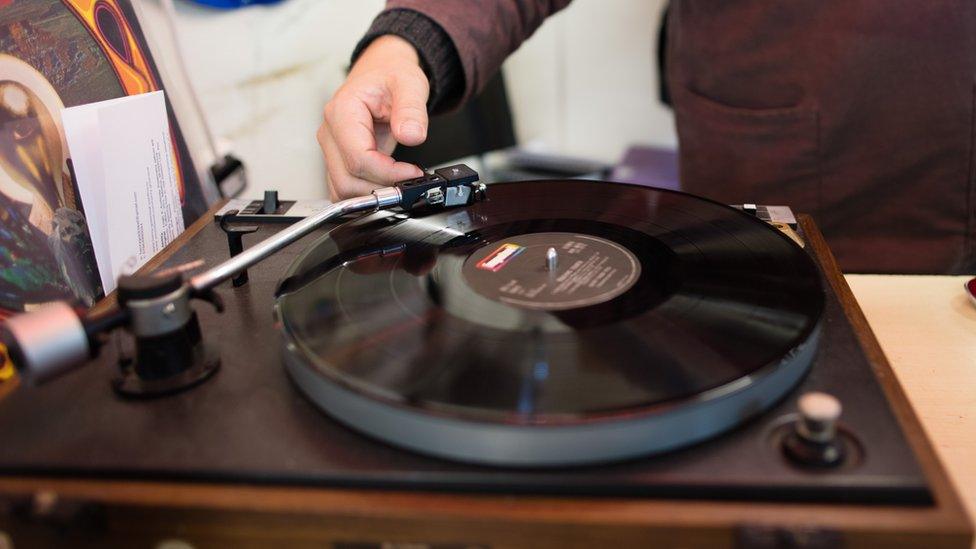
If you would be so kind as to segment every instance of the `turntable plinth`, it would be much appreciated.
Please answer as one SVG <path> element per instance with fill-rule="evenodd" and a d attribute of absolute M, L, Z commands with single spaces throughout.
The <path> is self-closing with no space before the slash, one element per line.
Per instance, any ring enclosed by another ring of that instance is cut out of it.
<path fill-rule="evenodd" d="M 86 456 L 45 456 L 43 447 L 35 452 L 48 466 L 32 470 L 13 466 L 32 456 L 0 455 L 0 530 L 11 536 L 17 546 L 127 547 L 148 546 L 175 538 L 199 547 L 382 547 L 384 543 L 449 548 L 474 547 L 637 547 L 679 545 L 687 547 L 755 546 L 772 547 L 792 542 L 798 547 L 881 546 L 970 547 L 973 530 L 960 501 L 814 223 L 806 216 L 800 219 L 802 233 L 840 307 L 833 322 L 849 325 L 860 352 L 870 365 L 926 480 L 931 503 L 844 502 L 814 498 L 813 502 L 786 501 L 784 495 L 728 491 L 721 497 L 708 499 L 678 494 L 652 496 L 620 492 L 580 494 L 505 489 L 487 490 L 461 482 L 452 487 L 376 481 L 320 476 L 303 481 L 299 470 L 287 479 L 220 471 L 221 462 L 203 463 L 204 473 L 147 470 L 142 473 L 87 467 Z M 163 258 L 170 266 L 203 254 L 219 259 L 226 248 L 216 225 L 198 225 Z M 259 266 L 251 271 L 251 284 L 233 292 L 243 304 L 260 301 L 257 292 L 276 281 L 284 264 Z M 78 371 L 71 385 L 106 399 L 112 398 L 106 380 L 114 373 L 103 367 Z M 276 426 L 260 426 L 261 416 L 249 416 L 247 401 L 225 412 L 254 422 L 255 447 L 270 441 Z M 237 321 L 248 327 L 270 322 L 270 310 L 243 308 Z M 233 352 L 226 367 L 204 391 L 220 391 L 233 375 Z M 361 436 L 341 427 L 329 431 L 335 442 L 357 444 Z M 29 408 L 18 395 L 0 404 L 0 415 Z M 277 395 L 290 407 L 309 406 L 298 394 Z M 175 438 L 167 446 L 177 460 L 181 453 L 194 453 Z M 323 415 L 314 415 L 310 407 L 298 419 L 314 423 L 330 421 Z M 100 433 L 79 433 L 93 445 L 111 443 Z M 279 364 L 266 364 L 267 376 L 286 377 Z M 288 470 L 289 447 L 278 448 L 283 470 Z M 367 440 L 369 451 L 394 452 Z M 370 460 L 369 454 L 352 452 L 345 457 Z M 245 428 L 229 419 L 224 428 Z M 61 414 L 63 410 L 40 410 L 36 413 Z M 145 424 L 145 437 L 152 437 L 151 424 Z M 403 458 L 412 464 L 421 464 L 420 458 Z M 89 383 L 81 381 L 85 376 L 99 378 Z M 289 262 L 298 249 L 286 252 Z M 639 463 L 622 466 L 639 470 Z M 663 457 L 677 460 L 682 453 Z"/>

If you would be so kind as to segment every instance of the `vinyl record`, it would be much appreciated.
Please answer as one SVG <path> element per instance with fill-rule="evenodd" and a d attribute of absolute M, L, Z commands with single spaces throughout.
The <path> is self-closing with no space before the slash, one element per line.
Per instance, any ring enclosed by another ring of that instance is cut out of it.
<path fill-rule="evenodd" d="M 334 417 L 360 431 L 409 449 L 452 459 L 497 465 L 538 466 L 604 462 L 669 450 L 716 435 L 772 405 L 799 381 L 813 358 L 824 299 L 818 271 L 806 253 L 783 234 L 744 212 L 687 194 L 630 185 L 571 180 L 495 184 L 488 187 L 488 199 L 467 208 L 420 215 L 379 212 L 340 226 L 299 255 L 279 287 L 275 308 L 284 341 L 286 367 L 301 390 Z"/>

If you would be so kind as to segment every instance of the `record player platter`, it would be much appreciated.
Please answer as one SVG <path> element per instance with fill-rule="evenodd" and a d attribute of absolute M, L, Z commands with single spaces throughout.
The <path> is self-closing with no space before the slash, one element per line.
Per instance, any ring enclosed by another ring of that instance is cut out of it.
<path fill-rule="evenodd" d="M 806 253 L 786 236 L 753 216 L 711 201 L 681 193 L 629 185 L 572 180 L 492 184 L 487 199 L 466 209 L 410 216 L 384 211 L 341 225 L 301 254 L 278 287 L 275 311 L 284 342 L 286 367 L 299 388 L 321 408 L 350 427 L 404 448 L 459 461 L 506 466 L 549 466 L 607 462 L 671 450 L 715 436 L 753 417 L 785 396 L 805 374 L 815 354 L 824 299 L 818 271 Z"/>

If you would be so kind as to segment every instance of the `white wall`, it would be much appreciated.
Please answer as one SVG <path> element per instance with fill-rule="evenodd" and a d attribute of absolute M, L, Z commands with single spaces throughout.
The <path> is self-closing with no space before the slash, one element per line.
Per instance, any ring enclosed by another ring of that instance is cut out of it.
<path fill-rule="evenodd" d="M 324 168 L 315 138 L 323 105 L 342 81 L 350 52 L 384 2 L 380 0 L 289 0 L 271 7 L 260 6 L 231 11 L 218 11 L 178 2 L 178 27 L 189 54 L 188 69 L 215 133 L 228 142 L 249 168 L 251 184 L 246 194 L 255 197 L 268 188 L 277 188 L 287 198 L 317 198 L 326 196 Z M 554 17 L 508 61 L 505 68 L 519 139 L 540 149 L 612 162 L 618 159 L 627 145 L 639 142 L 673 147 L 675 141 L 670 113 L 657 104 L 654 50 L 656 27 L 663 0 L 578 0 L 564 12 Z M 210 158 L 187 103 L 176 96 L 183 92 L 172 78 L 172 47 L 166 36 L 158 0 L 133 0 L 141 7 L 146 29 L 197 157 L 205 160 Z"/>
<path fill-rule="evenodd" d="M 563 12 L 553 17 L 506 62 L 505 73 L 515 115 L 519 139 L 525 142 L 541 142 L 543 147 L 557 152 L 611 162 L 618 160 L 628 145 L 639 143 L 672 148 L 676 146 L 672 114 L 657 101 L 656 49 L 657 31 L 664 0 L 577 0 Z"/>

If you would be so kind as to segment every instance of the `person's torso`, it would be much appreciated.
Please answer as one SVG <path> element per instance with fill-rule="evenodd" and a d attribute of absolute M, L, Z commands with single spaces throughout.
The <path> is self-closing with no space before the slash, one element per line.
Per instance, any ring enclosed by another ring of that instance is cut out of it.
<path fill-rule="evenodd" d="M 871 0 L 730 0 L 726 2 L 675 0 L 670 10 L 669 81 L 680 140 L 683 189 L 727 202 L 786 203 L 796 210 L 813 214 L 846 271 L 967 272 L 976 268 L 976 216 L 973 144 L 976 118 L 976 3 L 970 1 L 882 2 Z"/>

